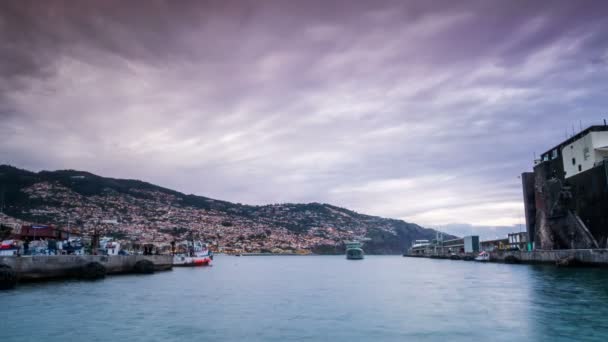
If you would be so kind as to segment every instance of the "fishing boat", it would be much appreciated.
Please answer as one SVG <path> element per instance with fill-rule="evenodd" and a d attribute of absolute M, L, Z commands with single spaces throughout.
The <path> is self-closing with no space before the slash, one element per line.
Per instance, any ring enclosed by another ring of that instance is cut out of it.
<path fill-rule="evenodd" d="M 481 262 L 485 262 L 490 261 L 490 255 L 488 252 L 484 251 L 483 251 L 473 260 Z"/>
<path fill-rule="evenodd" d="M 0 256 L 14 256 L 19 254 L 19 246 L 15 240 L 5 240 L 1 242 L 0 247 Z"/>
<path fill-rule="evenodd" d="M 346 248 L 346 258 L 350 260 L 360 260 L 364 258 L 364 252 L 362 248 L 362 243 L 358 241 L 347 241 L 345 242 Z"/>
<path fill-rule="evenodd" d="M 200 241 L 187 241 L 178 245 L 179 253 L 174 254 L 173 261 L 173 266 L 209 266 L 213 258 L 213 252 L 208 248 L 206 244 Z"/>

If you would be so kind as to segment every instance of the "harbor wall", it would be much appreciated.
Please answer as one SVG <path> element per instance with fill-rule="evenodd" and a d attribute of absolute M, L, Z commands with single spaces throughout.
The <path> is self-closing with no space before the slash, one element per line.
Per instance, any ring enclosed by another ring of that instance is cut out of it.
<path fill-rule="evenodd" d="M 516 258 L 523 263 L 547 263 L 554 264 L 560 261 L 570 259 L 574 259 L 583 264 L 599 266 L 608 266 L 608 249 L 576 249 L 572 250 L 545 250 L 523 251 L 501 251 L 491 252 L 490 255 L 491 261 L 503 262 L 510 256 Z"/>
<path fill-rule="evenodd" d="M 554 265 L 567 260 L 575 260 L 577 265 L 584 265 L 608 267 L 608 249 L 564 249 L 562 250 L 545 250 L 523 251 L 497 251 L 489 252 L 490 256 L 490 262 L 504 262 L 511 263 L 515 262 L 527 264 L 552 264 Z M 415 254 L 410 253 L 403 255 L 409 257 L 423 257 L 441 259 L 450 259 L 452 256 L 445 254 Z M 461 254 L 457 256 L 462 260 L 473 260 L 475 254 Z"/>
<path fill-rule="evenodd" d="M 92 262 L 97 262 L 104 266 L 107 274 L 119 274 L 132 272 L 136 263 L 141 260 L 147 260 L 153 262 L 155 271 L 168 270 L 172 268 L 172 255 L 158 255 L 146 256 L 140 255 L 118 256 L 86 255 L 82 256 L 72 255 L 58 255 L 56 256 L 0 256 L 0 263 L 9 266 L 16 272 L 21 281 L 29 281 L 70 277 L 82 267 Z"/>

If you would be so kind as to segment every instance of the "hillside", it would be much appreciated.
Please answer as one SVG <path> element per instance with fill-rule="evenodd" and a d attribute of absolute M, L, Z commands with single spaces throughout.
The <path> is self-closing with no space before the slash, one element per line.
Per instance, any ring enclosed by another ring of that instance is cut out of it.
<path fill-rule="evenodd" d="M 85 233 L 90 233 L 95 229 L 124 240 L 168 242 L 177 237 L 182 238 L 191 233 L 223 248 L 254 252 L 309 250 L 318 253 L 341 253 L 343 249 L 342 241 L 354 238 L 369 238 L 364 247 L 368 253 L 389 254 L 400 253 L 416 239 L 433 239 L 436 231 L 402 221 L 360 214 L 350 210 L 322 203 L 294 204 L 278 204 L 259 206 L 241 205 L 200 196 L 189 195 L 137 180 L 115 179 L 98 176 L 87 172 L 71 170 L 31 172 L 2 164 L 0 168 L 0 201 L 4 200 L 4 212 L 11 217 L 27 222 L 46 223 L 76 227 Z"/>

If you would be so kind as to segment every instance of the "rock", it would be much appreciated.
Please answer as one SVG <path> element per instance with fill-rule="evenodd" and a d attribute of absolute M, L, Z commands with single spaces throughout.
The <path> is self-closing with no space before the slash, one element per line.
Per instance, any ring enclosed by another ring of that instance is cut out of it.
<path fill-rule="evenodd" d="M 95 280 L 105 278 L 106 274 L 106 268 L 101 263 L 97 262 L 89 262 L 81 268 L 79 274 L 79 278 L 87 280 Z"/>
<path fill-rule="evenodd" d="M 16 271 L 15 271 L 9 266 L 2 264 L 0 264 L 0 290 L 4 290 L 11 289 L 15 287 L 16 287 L 18 278 L 17 275 Z"/>
<path fill-rule="evenodd" d="M 148 260 L 141 260 L 136 262 L 134 266 L 133 271 L 138 274 L 152 274 L 155 272 L 155 268 L 154 263 Z"/>

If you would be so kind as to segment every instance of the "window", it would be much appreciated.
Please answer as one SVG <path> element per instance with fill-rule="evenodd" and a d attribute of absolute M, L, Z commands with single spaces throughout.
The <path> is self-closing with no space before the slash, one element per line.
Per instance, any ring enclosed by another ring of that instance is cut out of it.
<path fill-rule="evenodd" d="M 572 165 L 576 165 L 576 159 L 574 158 L 572 158 Z"/>
<path fill-rule="evenodd" d="M 581 170 L 582 172 L 582 167 L 579 163 L 578 168 L 579 173 Z"/>

